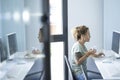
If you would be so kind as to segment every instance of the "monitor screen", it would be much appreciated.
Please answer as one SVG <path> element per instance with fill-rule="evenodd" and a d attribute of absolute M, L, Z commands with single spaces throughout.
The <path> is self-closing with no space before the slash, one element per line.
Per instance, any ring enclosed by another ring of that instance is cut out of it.
<path fill-rule="evenodd" d="M 0 62 L 1 62 L 2 50 L 2 43 L 0 38 Z"/>
<path fill-rule="evenodd" d="M 15 51 L 16 53 L 18 49 L 17 48 L 17 44 L 16 33 L 15 32 L 13 33 L 7 34 L 7 45 L 8 55 L 11 55 L 15 53 Z"/>
<path fill-rule="evenodd" d="M 119 44 L 120 36 L 120 32 L 115 31 L 113 32 L 112 41 L 112 50 L 118 54 L 119 54 Z"/>
<path fill-rule="evenodd" d="M 7 53 L 4 48 L 4 46 L 2 42 L 2 39 L 0 37 L 0 60 L 1 62 L 7 59 Z"/>

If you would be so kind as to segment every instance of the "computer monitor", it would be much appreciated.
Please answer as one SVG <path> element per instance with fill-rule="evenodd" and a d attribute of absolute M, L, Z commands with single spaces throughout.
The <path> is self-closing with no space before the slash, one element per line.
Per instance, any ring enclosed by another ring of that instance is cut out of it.
<path fill-rule="evenodd" d="M 119 49 L 120 45 L 119 47 L 120 41 L 120 32 L 116 31 L 113 32 L 112 41 L 112 50 L 118 54 L 119 54 Z"/>
<path fill-rule="evenodd" d="M 1 58 L 2 52 L 2 48 L 1 37 L 0 40 L 0 61 L 1 63 Z"/>
<path fill-rule="evenodd" d="M 120 37 L 119 39 L 119 56 L 120 54 Z"/>
<path fill-rule="evenodd" d="M 18 50 L 17 46 L 17 42 L 16 33 L 15 32 L 7 34 L 7 47 L 8 55 L 10 56 L 17 52 Z"/>
<path fill-rule="evenodd" d="M 7 59 L 7 52 L 5 51 L 4 46 L 2 42 L 2 38 L 0 38 L 0 61 L 2 62 Z"/>

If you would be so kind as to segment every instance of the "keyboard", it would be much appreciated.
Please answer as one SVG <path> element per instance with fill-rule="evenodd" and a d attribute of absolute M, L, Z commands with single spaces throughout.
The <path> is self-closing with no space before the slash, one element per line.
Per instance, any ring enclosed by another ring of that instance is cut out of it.
<path fill-rule="evenodd" d="M 107 59 L 103 59 L 102 62 L 105 63 L 112 63 L 114 61 L 112 59 L 106 58 Z"/>

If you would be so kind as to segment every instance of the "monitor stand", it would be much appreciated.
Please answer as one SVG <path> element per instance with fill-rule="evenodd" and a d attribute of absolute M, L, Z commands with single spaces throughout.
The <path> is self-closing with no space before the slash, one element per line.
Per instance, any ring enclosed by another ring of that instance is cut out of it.
<path fill-rule="evenodd" d="M 7 59 L 7 61 L 13 61 L 13 59 Z"/>
<path fill-rule="evenodd" d="M 116 54 L 115 57 L 116 55 L 116 59 L 120 59 L 120 54 Z"/>
<path fill-rule="evenodd" d="M 14 55 L 12 55 L 8 57 L 7 61 L 13 61 L 14 59 Z"/>

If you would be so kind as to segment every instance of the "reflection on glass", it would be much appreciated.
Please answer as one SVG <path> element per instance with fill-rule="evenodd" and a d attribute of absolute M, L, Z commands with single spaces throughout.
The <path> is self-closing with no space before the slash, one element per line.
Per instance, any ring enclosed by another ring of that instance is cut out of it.
<path fill-rule="evenodd" d="M 51 80 L 58 80 L 59 77 L 59 80 L 64 80 L 64 64 L 63 57 L 64 43 L 62 42 L 53 42 L 50 44 L 51 52 Z M 59 73 L 59 74 L 58 75 L 58 73 Z"/>
<path fill-rule="evenodd" d="M 28 22 L 30 18 L 30 15 L 28 10 L 24 10 L 23 13 L 22 17 L 23 15 L 23 20 L 24 22 Z"/>
<path fill-rule="evenodd" d="M 16 12 L 13 13 L 13 18 L 15 21 L 19 21 L 20 19 L 20 13 L 16 11 Z"/>
<path fill-rule="evenodd" d="M 10 12 L 6 12 L 3 17 L 3 19 L 8 20 L 9 20 L 13 17 L 12 16 Z"/>
<path fill-rule="evenodd" d="M 16 63 L 21 64 L 22 61 L 22 64 L 27 63 L 29 64 L 29 59 L 30 61 L 30 65 L 28 65 L 26 71 L 24 72 L 25 74 L 19 73 L 20 75 L 15 79 L 18 80 L 17 78 L 19 77 L 20 80 L 24 80 L 20 78 L 24 78 L 27 74 L 32 66 L 34 62 L 37 58 L 42 58 L 46 57 L 43 55 L 45 54 L 41 55 L 43 52 L 44 44 L 41 42 L 39 42 L 38 37 L 39 29 L 42 25 L 40 21 L 40 18 L 42 10 L 42 0 L 0 0 L 0 36 L 1 44 L 0 44 L 2 51 L 2 59 L 0 55 L 0 61 L 3 60 L 1 61 L 8 59 L 9 57 L 15 60 L 15 62 L 13 60 L 11 65 L 12 66 L 16 69 L 14 73 L 19 72 L 20 69 L 14 67 L 17 67 L 13 65 L 12 64 L 18 65 Z M 6 67 L 5 70 L 5 72 L 4 71 L 0 73 L 2 73 L 11 72 L 13 69 L 10 68 L 11 70 L 6 70 L 6 68 L 8 68 L 10 67 L 5 65 L 9 65 L 9 61 L 8 64 L 7 64 L 7 60 L 3 66 L 2 65 L 0 66 L 1 68 Z M 3 78 L 1 74 L 0 76 L 0 80 L 4 80 L 7 79 L 7 77 L 3 75 Z M 9 33 L 11 33 L 12 33 L 15 32 L 15 36 Z M 40 76 L 37 76 L 37 80 L 39 78 Z M 28 10 L 26 10 L 26 8 L 27 6 Z M 42 64 L 41 62 L 41 65 L 44 65 L 44 63 Z M 9 53 L 10 50 L 11 56 Z M 32 65 L 31 62 L 31 58 L 32 60 Z M 32 15 L 29 14 L 33 13 L 32 14 Z M 38 70 L 40 69 L 38 68 L 37 68 Z M 1 79 L 4 78 L 6 78 L 5 79 Z M 28 60 L 27 62 L 25 61 Z M 42 67 L 41 70 L 43 69 Z M 34 14 L 35 12 L 35 16 Z M 14 39 L 15 37 L 15 41 Z M 1 45 L 2 43 L 2 47 Z M 0 51 L 1 53 L 1 49 Z M 8 35 L 9 34 L 9 37 Z M 23 67 L 24 69 L 24 66 Z"/>
<path fill-rule="evenodd" d="M 40 0 L 0 0 L 0 36 L 3 40 L 6 48 L 6 34 L 13 33 L 11 32 L 16 32 L 17 38 L 18 47 L 18 51 L 32 50 L 33 48 L 33 47 L 40 49 L 41 49 L 42 44 L 40 42 L 39 44 L 38 38 L 39 28 L 43 26 L 42 25 L 40 21 L 40 18 L 42 14 L 42 1 Z"/>
<path fill-rule="evenodd" d="M 0 21 L 1 19 L 2 17 L 0 12 L 0 14 Z"/>
<path fill-rule="evenodd" d="M 63 34 L 62 21 L 62 0 L 50 0 L 50 24 L 51 22 L 50 26 L 51 32 L 50 30 L 51 35 L 54 35 Z"/>

